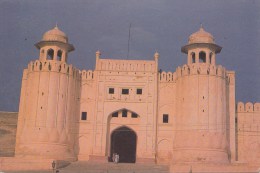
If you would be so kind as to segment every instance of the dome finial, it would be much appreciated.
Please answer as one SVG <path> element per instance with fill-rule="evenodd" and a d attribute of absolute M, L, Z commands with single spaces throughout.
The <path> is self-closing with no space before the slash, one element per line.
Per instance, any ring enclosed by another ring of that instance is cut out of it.
<path fill-rule="evenodd" d="M 101 54 L 101 53 L 98 49 L 96 52 L 96 58 L 99 59 Z"/>
<path fill-rule="evenodd" d="M 200 23 L 200 30 L 204 30 L 203 25 L 204 24 Z"/>
<path fill-rule="evenodd" d="M 55 28 L 56 29 L 58 29 L 58 25 L 56 21 Z"/>
<path fill-rule="evenodd" d="M 160 55 L 159 54 L 157 50 L 156 51 L 154 55 L 154 58 L 157 59 L 158 59 Z"/>

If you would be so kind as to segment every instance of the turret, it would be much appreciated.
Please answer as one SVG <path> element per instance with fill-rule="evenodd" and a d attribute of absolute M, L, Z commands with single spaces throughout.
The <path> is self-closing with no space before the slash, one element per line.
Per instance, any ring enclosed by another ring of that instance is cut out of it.
<path fill-rule="evenodd" d="M 96 70 L 98 67 L 99 62 L 101 54 L 101 53 L 98 49 L 98 51 L 96 51 Z"/>
<path fill-rule="evenodd" d="M 74 46 L 73 45 L 68 43 L 68 38 L 66 34 L 59 29 L 57 25 L 53 28 L 54 29 L 48 31 L 45 33 L 44 34 L 41 41 L 34 45 L 40 50 L 39 60 L 52 60 L 64 62 L 67 62 L 67 56 L 68 52 L 70 52 L 74 50 Z"/>
<path fill-rule="evenodd" d="M 187 64 L 177 68 L 176 89 L 176 115 L 175 124 L 176 128 L 173 152 L 173 162 L 204 162 L 217 163 L 222 162 L 227 163 L 228 159 L 227 126 L 226 128 L 227 118 L 227 102 L 228 98 L 226 89 L 228 85 L 226 81 L 226 70 L 221 66 L 215 65 L 215 55 L 221 51 L 221 47 L 215 44 L 213 36 L 201 27 L 198 31 L 192 34 L 189 38 L 188 44 L 182 47 L 182 52 L 188 54 L 188 60 Z"/>
<path fill-rule="evenodd" d="M 158 61 L 160 56 L 158 52 L 156 51 L 154 55 L 154 59 L 156 64 L 156 71 L 158 71 Z"/>
<path fill-rule="evenodd" d="M 187 64 L 200 63 L 210 64 L 214 65 L 216 64 L 215 55 L 219 53 L 221 53 L 220 52 L 222 48 L 216 44 L 215 43 L 214 38 L 210 33 L 206 32 L 202 26 L 201 26 L 199 30 L 191 35 L 190 35 L 189 39 L 188 44 L 182 47 L 181 51 L 186 54 L 188 55 L 187 60 Z"/>
<path fill-rule="evenodd" d="M 74 140 L 73 125 L 76 119 L 73 115 L 77 115 L 79 110 L 79 105 L 78 101 L 80 90 L 80 75 L 78 70 L 66 63 L 68 52 L 74 50 L 74 46 L 68 43 L 68 37 L 57 26 L 44 34 L 41 41 L 34 45 L 40 50 L 39 60 L 36 60 L 29 63 L 28 68 L 24 70 L 21 94 L 21 100 L 23 100 L 23 104 L 20 104 L 19 111 L 19 120 L 17 132 L 16 156 L 21 156 L 26 155 L 27 157 L 66 160 L 76 159 L 74 149 Z"/>

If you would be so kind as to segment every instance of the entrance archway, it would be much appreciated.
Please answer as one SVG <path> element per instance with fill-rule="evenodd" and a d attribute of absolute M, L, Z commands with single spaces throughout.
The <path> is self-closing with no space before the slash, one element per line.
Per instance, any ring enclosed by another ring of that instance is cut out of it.
<path fill-rule="evenodd" d="M 129 128 L 124 126 L 113 131 L 113 132 L 111 135 L 111 140 L 110 157 L 110 161 L 112 161 L 113 152 L 119 154 L 119 162 L 122 163 L 135 163 L 136 161 L 136 151 L 137 137 L 135 132 Z"/>

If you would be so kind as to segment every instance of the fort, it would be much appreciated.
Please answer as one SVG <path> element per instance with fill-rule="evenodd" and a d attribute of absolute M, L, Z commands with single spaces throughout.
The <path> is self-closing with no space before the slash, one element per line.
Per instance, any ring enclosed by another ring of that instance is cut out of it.
<path fill-rule="evenodd" d="M 194 165 L 195 172 L 212 171 L 231 172 L 256 171 L 260 162 L 260 103 L 236 103 L 235 96 L 235 72 L 225 69 L 222 65 L 218 65 L 216 55 L 221 52 L 221 47 L 215 43 L 215 38 L 202 27 L 196 32 L 190 35 L 187 45 L 183 46 L 181 51 L 187 55 L 187 63 L 178 67 L 175 72 L 166 72 L 158 69 L 159 53 L 155 52 L 154 57 L 149 60 L 130 60 L 102 58 L 100 50 L 96 52 L 96 64 L 94 70 L 80 70 L 71 65 L 67 65 L 68 53 L 74 50 L 73 45 L 69 43 L 67 35 L 56 26 L 44 34 L 41 41 L 35 44 L 39 51 L 39 58 L 29 63 L 23 74 L 16 137 L 15 158 L 0 157 L 2 170 L 29 169 L 29 164 L 19 164 L 21 160 L 30 162 L 30 169 L 49 169 L 53 160 L 59 161 L 61 165 L 77 161 L 89 161 L 107 163 L 112 161 L 113 154 L 117 153 L 120 157 L 119 163 L 152 163 L 169 165 L 172 172 L 189 170 L 190 165 Z"/>

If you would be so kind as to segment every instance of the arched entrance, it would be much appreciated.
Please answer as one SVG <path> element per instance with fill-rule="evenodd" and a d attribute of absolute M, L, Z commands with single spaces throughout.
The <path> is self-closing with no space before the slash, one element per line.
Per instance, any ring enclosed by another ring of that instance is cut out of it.
<path fill-rule="evenodd" d="M 110 157 L 110 161 L 112 161 L 112 157 L 113 153 L 115 153 L 119 154 L 119 162 L 122 163 L 135 163 L 136 161 L 136 151 L 137 137 L 134 131 L 127 127 L 123 126 L 113 131 L 112 135 L 111 136 L 111 140 Z"/>

